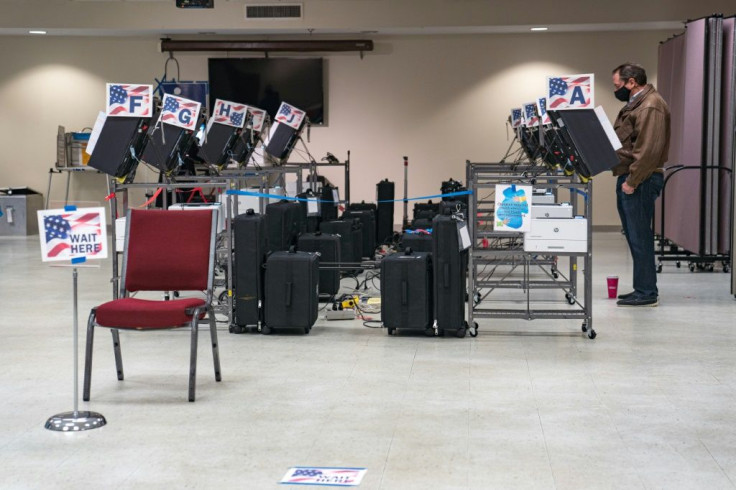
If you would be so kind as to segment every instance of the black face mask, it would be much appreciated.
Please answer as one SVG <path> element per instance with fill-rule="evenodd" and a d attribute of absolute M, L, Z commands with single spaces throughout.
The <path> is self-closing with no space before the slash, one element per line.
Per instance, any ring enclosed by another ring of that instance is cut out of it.
<path fill-rule="evenodd" d="M 625 87 L 625 85 L 620 88 L 614 91 L 614 94 L 617 99 L 624 102 L 628 102 L 630 97 L 631 91 L 631 90 Z"/>

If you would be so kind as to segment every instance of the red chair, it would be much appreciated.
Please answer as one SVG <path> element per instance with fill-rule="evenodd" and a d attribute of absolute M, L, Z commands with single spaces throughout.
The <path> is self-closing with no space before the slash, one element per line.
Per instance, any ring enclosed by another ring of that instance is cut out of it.
<path fill-rule="evenodd" d="M 83 401 L 89 401 L 94 333 L 95 327 L 111 328 L 118 379 L 124 380 L 120 345 L 119 330 L 149 331 L 191 326 L 191 344 L 189 378 L 189 402 L 195 401 L 196 366 L 199 321 L 207 315 L 209 321 L 216 381 L 221 381 L 218 344 L 214 312 L 212 304 L 215 251 L 215 238 L 217 230 L 217 210 L 170 211 L 158 210 L 132 210 L 128 212 L 125 251 L 123 261 L 121 289 L 122 297 L 93 308 L 88 319 L 84 378 Z M 206 298 L 187 298 L 168 300 L 137 299 L 130 295 L 140 291 L 204 291 Z"/>

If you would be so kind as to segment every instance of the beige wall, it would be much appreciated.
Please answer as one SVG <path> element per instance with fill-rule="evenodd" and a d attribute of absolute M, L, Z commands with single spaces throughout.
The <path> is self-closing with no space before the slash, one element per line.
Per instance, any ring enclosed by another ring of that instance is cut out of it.
<path fill-rule="evenodd" d="M 352 200 L 375 200 L 375 183 L 387 177 L 402 187 L 402 155 L 410 156 L 410 196 L 438 193 L 440 181 L 451 177 L 464 180 L 464 161 L 498 161 L 508 145 L 505 123 L 510 108 L 544 94 L 546 75 L 576 73 L 596 73 L 596 103 L 603 105 L 612 120 L 620 106 L 611 93 L 609 71 L 623 60 L 640 61 L 655 75 L 658 43 L 672 35 L 670 31 L 549 34 L 412 36 L 375 38 L 376 50 L 361 60 L 357 54 L 327 54 L 328 127 L 312 129 L 310 151 L 319 160 L 328 150 L 342 159 L 350 149 L 352 156 Z M 0 36 L 3 59 L 0 70 L 0 187 L 28 185 L 45 193 L 49 168 L 54 164 L 56 128 L 59 124 L 76 131 L 93 123 L 97 111 L 103 109 L 105 81 L 150 83 L 161 77 L 166 56 L 158 52 L 158 39 L 51 37 L 45 38 Z M 612 177 L 604 175 L 595 178 L 594 225 L 617 225 Z M 72 179 L 72 200 L 101 201 L 106 193 L 104 176 L 75 174 Z M 207 54 L 177 54 L 183 79 L 207 79 Z M 52 200 L 63 199 L 63 179 L 55 176 Z M 151 172 L 140 172 L 138 180 L 156 178 Z M 333 181 L 342 186 L 338 172 L 329 174 Z M 394 220 L 400 221 L 399 206 Z"/>

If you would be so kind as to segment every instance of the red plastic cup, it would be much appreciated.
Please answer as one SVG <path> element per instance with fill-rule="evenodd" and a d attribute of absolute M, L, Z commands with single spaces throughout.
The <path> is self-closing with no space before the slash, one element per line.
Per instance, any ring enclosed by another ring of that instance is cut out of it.
<path fill-rule="evenodd" d="M 610 299 L 614 299 L 617 297 L 618 281 L 618 276 L 607 276 L 608 298 Z"/>

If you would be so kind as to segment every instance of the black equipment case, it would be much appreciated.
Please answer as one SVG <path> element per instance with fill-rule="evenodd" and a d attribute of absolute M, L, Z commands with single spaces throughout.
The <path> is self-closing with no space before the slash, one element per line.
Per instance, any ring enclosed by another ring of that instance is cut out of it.
<path fill-rule="evenodd" d="M 394 202 L 395 196 L 395 184 L 387 179 L 385 179 L 377 184 L 377 203 L 376 226 L 376 240 L 378 244 L 390 243 L 393 236 Z"/>
<path fill-rule="evenodd" d="M 465 317 L 466 267 L 467 251 L 459 251 L 459 245 L 457 220 L 453 216 L 439 215 L 433 219 L 432 252 L 435 270 L 433 294 L 435 326 L 435 333 L 442 336 L 445 330 L 455 330 L 457 337 L 464 337 L 468 327 Z"/>
<path fill-rule="evenodd" d="M 401 249 L 404 250 L 410 248 L 414 251 L 419 252 L 425 252 L 432 253 L 432 234 L 428 233 L 418 232 L 412 233 L 404 232 L 401 239 Z"/>
<path fill-rule="evenodd" d="M 320 196 L 316 194 L 310 189 L 296 195 L 297 198 L 303 199 L 318 200 L 317 204 L 318 208 L 318 215 L 310 215 L 308 211 L 309 209 L 309 204 L 305 201 L 298 201 L 302 210 L 302 218 L 304 221 L 304 226 L 301 232 L 313 233 L 319 230 L 319 224 L 321 220 L 321 212 L 322 208 L 325 203 L 319 202 Z"/>
<path fill-rule="evenodd" d="M 268 230 L 268 243 L 270 251 L 287 251 L 291 246 L 296 244 L 296 239 L 302 228 L 302 220 L 304 212 L 300 203 L 295 201 L 282 200 L 275 203 L 267 204 L 266 211 Z"/>
<path fill-rule="evenodd" d="M 468 189 L 462 185 L 462 183 L 451 178 L 450 180 L 442 182 L 441 187 L 441 194 L 446 194 L 465 191 Z M 468 204 L 468 195 L 462 195 L 456 196 L 442 197 L 442 201 L 460 201 L 464 202 L 466 208 Z M 441 209 L 440 212 L 441 215 Z"/>
<path fill-rule="evenodd" d="M 340 236 L 335 234 L 329 234 L 318 231 L 314 233 L 308 233 L 300 235 L 298 239 L 298 251 L 315 252 L 319 255 L 320 272 L 319 273 L 319 293 L 333 295 L 337 294 L 340 286 L 340 273 L 335 264 L 335 268 L 324 268 L 324 263 L 340 263 Z"/>
<path fill-rule="evenodd" d="M 460 200 L 447 200 L 440 202 L 440 208 L 439 206 L 440 215 L 451 215 L 459 213 L 462 213 L 467 220 L 467 202 Z M 466 197 L 465 195 L 460 197 Z"/>
<path fill-rule="evenodd" d="M 369 204 L 373 207 L 369 209 L 354 209 L 352 204 L 343 214 L 342 219 L 344 220 L 359 219 L 362 225 L 362 238 L 361 257 L 373 258 L 376 246 L 375 204 Z M 363 206 L 367 206 L 364 202 Z"/>
<path fill-rule="evenodd" d="M 319 273 L 319 259 L 316 253 L 298 252 L 292 248 L 289 252 L 284 251 L 274 252 L 269 255 L 266 263 L 265 284 L 265 321 L 261 330 L 263 334 L 269 334 L 273 328 L 298 328 L 303 330 L 305 334 L 309 333 L 317 318 L 319 293 L 318 289 Z"/>
<path fill-rule="evenodd" d="M 321 204 L 321 220 L 323 221 L 338 220 L 338 202 L 335 201 L 333 191 L 338 189 L 333 185 L 325 183 L 321 189 L 320 194 Z"/>
<path fill-rule="evenodd" d="M 362 245 L 363 241 L 362 236 L 362 225 L 359 220 L 336 220 L 332 221 L 323 221 L 320 225 L 320 230 L 324 233 L 340 235 L 340 252 L 341 262 L 356 263 L 360 263 L 362 254 Z M 348 270 L 342 269 L 347 272 L 352 273 L 359 273 L 361 269 L 352 269 Z"/>
<path fill-rule="evenodd" d="M 436 203 L 431 200 L 427 202 L 418 202 L 414 204 L 413 211 L 413 219 L 426 219 L 430 220 L 434 218 L 439 212 L 439 203 Z"/>
<path fill-rule="evenodd" d="M 384 258 L 381 262 L 381 319 L 389 335 L 393 335 L 396 329 L 409 329 L 422 330 L 429 335 L 435 334 L 432 328 L 433 312 L 432 279 L 432 259 L 430 254 L 421 252 L 414 252 L 409 249 L 402 253 L 395 253 Z"/>
<path fill-rule="evenodd" d="M 246 213 L 236 216 L 233 220 L 234 250 L 234 324 L 230 326 L 230 333 L 243 333 L 248 325 L 260 327 L 262 320 L 262 312 L 264 284 L 264 265 L 268 251 L 266 217 L 260 214 L 256 214 L 252 209 L 248 209 Z"/>

